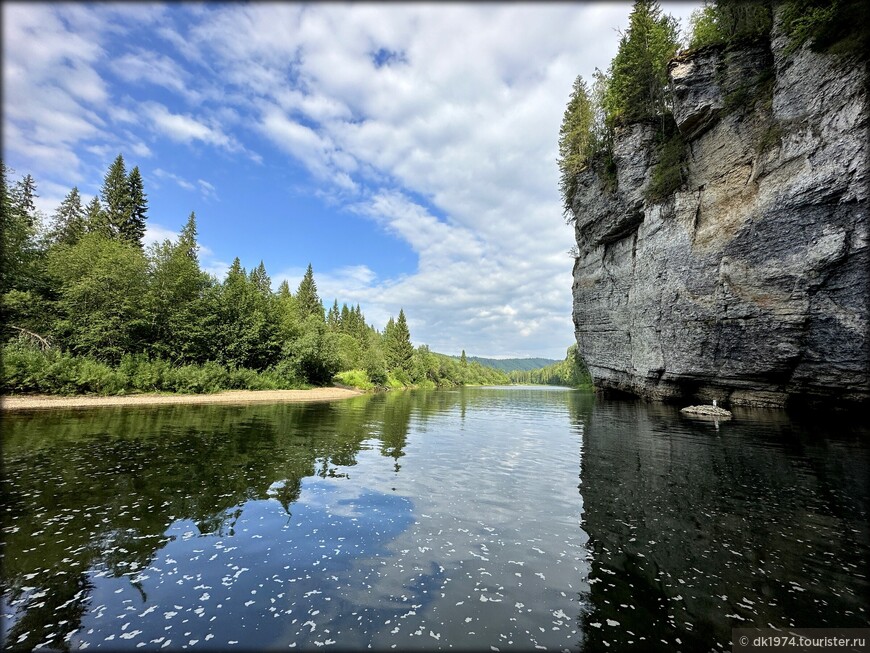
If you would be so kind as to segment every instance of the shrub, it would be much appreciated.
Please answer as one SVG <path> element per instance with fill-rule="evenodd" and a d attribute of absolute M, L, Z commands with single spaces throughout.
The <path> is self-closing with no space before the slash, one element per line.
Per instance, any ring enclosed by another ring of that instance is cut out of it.
<path fill-rule="evenodd" d="M 334 381 L 340 384 L 357 388 L 364 390 L 369 390 L 375 387 L 365 370 L 356 369 L 340 372 L 334 376 Z"/>
<path fill-rule="evenodd" d="M 680 188 L 684 182 L 683 170 L 686 160 L 686 144 L 679 131 L 674 128 L 669 137 L 661 137 L 658 151 L 659 155 L 659 161 L 652 172 L 651 179 L 646 191 L 646 198 L 652 202 L 661 202 L 668 198 Z"/>

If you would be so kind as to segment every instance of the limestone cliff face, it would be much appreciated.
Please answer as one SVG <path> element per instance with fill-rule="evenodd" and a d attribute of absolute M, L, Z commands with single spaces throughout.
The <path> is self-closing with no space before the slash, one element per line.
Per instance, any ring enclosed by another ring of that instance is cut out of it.
<path fill-rule="evenodd" d="M 671 62 L 675 120 L 689 147 L 682 188 L 660 203 L 647 201 L 646 192 L 657 157 L 654 126 L 638 124 L 624 128 L 615 139 L 616 189 L 607 188 L 601 176 L 591 171 L 583 172 L 573 201 L 578 252 L 574 267 L 573 314 L 577 343 L 597 386 L 658 399 L 691 398 L 737 404 L 782 405 L 807 397 L 855 402 L 868 401 L 868 331 L 867 100 L 865 63 L 812 52 L 808 47 L 785 55 L 786 38 L 775 31 L 771 44 L 730 51 L 709 47 Z"/>

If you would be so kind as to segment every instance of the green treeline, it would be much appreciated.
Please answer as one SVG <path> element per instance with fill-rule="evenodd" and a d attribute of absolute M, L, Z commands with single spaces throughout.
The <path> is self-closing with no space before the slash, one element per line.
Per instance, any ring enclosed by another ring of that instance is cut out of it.
<path fill-rule="evenodd" d="M 84 207 L 77 187 L 72 189 L 48 222 L 35 210 L 36 184 L 30 174 L 10 186 L 6 167 L 2 167 L 2 268 L 0 272 L 0 307 L 4 327 L 2 335 L 3 392 L 89 393 L 112 394 L 151 391 L 209 392 L 225 389 L 275 389 L 339 383 L 364 387 L 438 386 L 471 383 L 507 383 L 505 374 L 476 365 L 465 365 L 413 345 L 403 310 L 380 331 L 367 323 L 359 306 L 334 305 L 326 312 L 319 296 L 311 265 L 293 293 L 285 280 L 274 293 L 263 262 L 248 272 L 236 257 L 224 280 L 216 279 L 199 268 L 196 216 L 192 212 L 177 239 L 143 247 L 148 201 L 137 166 L 128 173 L 121 154 L 106 172 L 100 194 Z"/>
<path fill-rule="evenodd" d="M 512 383 L 519 384 L 553 385 L 589 389 L 593 387 L 591 377 L 578 351 L 575 343 L 568 348 L 566 358 L 563 360 L 541 368 L 530 370 L 515 370 L 508 373 Z"/>
<path fill-rule="evenodd" d="M 680 50 L 679 25 L 673 17 L 664 14 L 656 0 L 637 0 L 630 15 L 628 29 L 621 34 L 617 53 L 606 72 L 596 69 L 590 86 L 580 75 L 575 80 L 564 115 L 559 137 L 560 188 L 564 213 L 571 222 L 574 218 L 573 199 L 576 193 L 579 173 L 590 168 L 598 172 L 608 190 L 616 186 L 613 146 L 616 132 L 627 125 L 645 122 L 656 126 L 657 163 L 646 191 L 648 201 L 663 201 L 683 184 L 687 149 L 672 116 L 672 101 L 668 86 L 667 66 Z M 867 3 L 857 0 L 799 0 L 746 2 L 742 0 L 714 0 L 692 14 L 686 44 L 690 50 L 715 45 L 727 49 L 747 43 L 770 41 L 775 9 L 780 10 L 783 31 L 789 39 L 788 50 L 794 50 L 807 42 L 813 50 L 842 55 L 859 54 L 867 44 L 869 20 Z M 736 92 L 726 99 L 726 109 L 751 108 L 755 101 L 766 99 L 743 92 Z M 770 95 L 772 91 L 772 70 L 760 70 L 756 80 L 747 81 Z"/>

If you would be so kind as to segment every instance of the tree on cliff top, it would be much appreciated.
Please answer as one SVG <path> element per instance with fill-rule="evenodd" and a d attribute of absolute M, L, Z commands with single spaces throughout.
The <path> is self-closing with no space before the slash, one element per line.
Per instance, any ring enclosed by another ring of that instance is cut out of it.
<path fill-rule="evenodd" d="M 585 81 L 579 75 L 575 80 L 571 95 L 563 117 L 559 139 L 559 149 L 560 189 L 563 200 L 563 212 L 567 217 L 572 215 L 571 201 L 576 190 L 577 176 L 586 166 L 592 152 L 594 141 L 593 121 L 594 117 L 594 108 Z"/>
<path fill-rule="evenodd" d="M 666 91 L 668 82 L 667 73 L 668 62 L 676 55 L 679 45 L 677 20 L 669 15 L 662 15 L 658 2 L 651 0 L 637 0 L 629 18 L 629 27 L 621 36 L 617 53 L 610 65 L 604 109 L 609 125 L 641 121 L 663 115 L 669 110 Z"/>

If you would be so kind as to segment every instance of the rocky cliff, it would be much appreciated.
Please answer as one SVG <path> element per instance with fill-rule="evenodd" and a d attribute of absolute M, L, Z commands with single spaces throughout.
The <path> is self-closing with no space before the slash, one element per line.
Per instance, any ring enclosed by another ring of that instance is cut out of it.
<path fill-rule="evenodd" d="M 674 119 L 686 143 L 679 190 L 652 201 L 648 189 L 659 158 L 655 125 L 637 124 L 618 130 L 614 146 L 615 180 L 591 169 L 581 173 L 573 200 L 577 246 L 573 287 L 575 332 L 578 346 L 598 388 L 623 391 L 655 399 L 716 399 L 727 404 L 785 405 L 809 398 L 850 403 L 868 401 L 868 336 L 867 95 L 865 62 L 816 53 L 806 46 L 788 55 L 787 40 L 775 27 L 770 43 L 728 49 L 711 47 L 682 55 L 670 64 Z"/>

